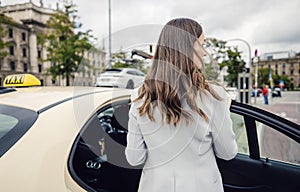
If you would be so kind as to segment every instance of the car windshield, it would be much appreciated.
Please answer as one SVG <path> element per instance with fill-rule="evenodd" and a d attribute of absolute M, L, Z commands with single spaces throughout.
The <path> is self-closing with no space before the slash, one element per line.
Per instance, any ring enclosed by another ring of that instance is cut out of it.
<path fill-rule="evenodd" d="M 123 70 L 121 69 L 108 69 L 103 73 L 108 74 L 119 73 Z"/>

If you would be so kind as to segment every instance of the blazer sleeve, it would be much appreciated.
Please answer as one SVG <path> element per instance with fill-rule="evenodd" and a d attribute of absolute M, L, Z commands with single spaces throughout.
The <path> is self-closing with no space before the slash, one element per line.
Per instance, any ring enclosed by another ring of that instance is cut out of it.
<path fill-rule="evenodd" d="M 133 106 L 132 104 L 129 114 L 128 130 L 127 137 L 127 146 L 125 150 L 126 160 L 127 158 L 128 163 L 134 166 L 142 164 L 146 161 L 147 157 L 147 148 L 141 131 L 139 125 L 138 121 L 133 112 Z"/>
<path fill-rule="evenodd" d="M 236 156 L 238 149 L 236 141 L 234 131 L 233 133 L 232 121 L 230 116 L 230 112 L 229 108 L 230 106 L 231 100 L 227 94 L 225 92 L 225 97 L 223 101 L 216 102 L 214 106 L 214 112 L 211 124 L 212 125 L 211 130 L 211 132 L 213 140 L 213 145 L 214 151 L 216 156 L 222 159 L 227 160 L 233 159 Z"/>

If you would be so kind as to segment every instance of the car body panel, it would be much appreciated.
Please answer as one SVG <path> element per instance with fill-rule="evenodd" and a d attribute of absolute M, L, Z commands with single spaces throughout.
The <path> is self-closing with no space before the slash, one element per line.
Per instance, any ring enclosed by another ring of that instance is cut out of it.
<path fill-rule="evenodd" d="M 110 87 L 127 88 L 129 82 L 132 82 L 134 87 L 138 87 L 143 81 L 145 76 L 142 72 L 136 69 L 132 68 L 121 68 L 119 69 L 111 69 L 114 70 L 121 70 L 119 71 L 106 71 L 100 75 L 97 79 L 95 86 L 106 87 Z"/>
<path fill-rule="evenodd" d="M 68 100 L 44 111 L 39 114 L 38 118 L 34 124 L 0 159 L 1 163 L 0 165 L 1 191 L 60 191 L 66 191 L 65 179 L 64 179 L 66 164 L 69 154 L 70 149 L 80 129 L 95 111 L 95 109 L 112 99 L 112 98 L 131 94 L 128 90 L 119 89 L 115 91 L 112 89 L 104 89 L 98 88 L 103 91 L 93 94 L 86 94 L 73 100 Z M 55 92 L 46 95 L 46 97 L 52 97 L 53 94 L 52 102 L 57 102 L 63 98 L 61 95 L 68 97 L 74 93 L 72 89 L 67 88 L 59 92 Z M 33 104 L 20 102 L 19 104 L 37 110 L 45 107 L 44 103 Z M 10 100 L 2 100 L 1 98 L 0 103 L 6 102 L 10 104 Z M 39 90 L 36 95 L 41 95 L 43 91 Z M 88 92 L 93 93 L 94 88 L 90 88 Z M 88 93 L 87 89 L 84 89 L 83 93 Z M 16 96 L 13 98 L 21 98 L 21 96 Z M 8 94 L 5 96 L 12 98 Z M 55 96 L 57 93 L 59 97 Z M 31 94 L 34 95 L 33 91 Z"/>

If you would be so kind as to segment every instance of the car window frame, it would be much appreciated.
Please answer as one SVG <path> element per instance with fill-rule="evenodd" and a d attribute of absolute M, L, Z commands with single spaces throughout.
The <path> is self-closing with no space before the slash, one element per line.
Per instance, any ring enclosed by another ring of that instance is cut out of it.
<path fill-rule="evenodd" d="M 0 104 L 0 113 L 6 115 L 11 116 L 17 119 L 18 119 L 18 123 L 0 139 L 0 147 L 1 145 L 0 152 L 0 158 L 23 136 L 32 126 L 34 124 L 38 117 L 38 113 L 32 110 L 3 104 Z"/>
<path fill-rule="evenodd" d="M 259 108 L 254 107 L 249 105 L 233 101 L 230 108 L 230 112 L 242 115 L 244 119 L 247 136 L 248 141 L 249 153 L 249 158 L 258 160 L 262 158 L 260 154 L 259 144 L 256 123 L 256 121 L 260 122 L 281 133 L 292 139 L 298 143 L 300 143 L 300 129 L 296 128 L 300 126 L 295 123 L 274 114 Z"/>

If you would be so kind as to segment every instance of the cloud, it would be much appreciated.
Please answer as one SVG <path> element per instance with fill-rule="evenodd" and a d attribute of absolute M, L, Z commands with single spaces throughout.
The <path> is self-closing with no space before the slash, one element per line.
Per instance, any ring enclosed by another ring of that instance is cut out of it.
<path fill-rule="evenodd" d="M 298 10 L 300 6 L 300 0 L 290 0 L 286 1 L 278 0 L 246 0 L 242 1 L 238 0 L 209 0 L 167 0 L 163 1 L 157 0 L 148 1 L 140 0 L 111 0 L 112 6 L 112 32 L 115 33 L 133 27 L 151 24 L 163 25 L 169 20 L 178 17 L 188 17 L 196 20 L 203 25 L 206 36 L 214 37 L 224 40 L 236 38 L 241 38 L 247 40 L 253 49 L 258 48 L 262 50 L 272 51 L 274 49 L 291 49 L 300 51 L 300 24 L 298 20 L 300 13 Z M 73 0 L 74 3 L 78 5 L 80 20 L 83 24 L 83 29 L 92 29 L 95 35 L 100 39 L 108 37 L 108 0 Z M 11 4 L 18 2 L 28 2 L 28 0 L 2 0 L 2 5 Z M 54 8 L 56 1 L 50 0 L 44 0 L 44 5 L 52 4 Z M 39 0 L 32 0 L 35 4 L 39 5 Z M 143 38 L 142 34 L 137 34 L 138 38 Z"/>

